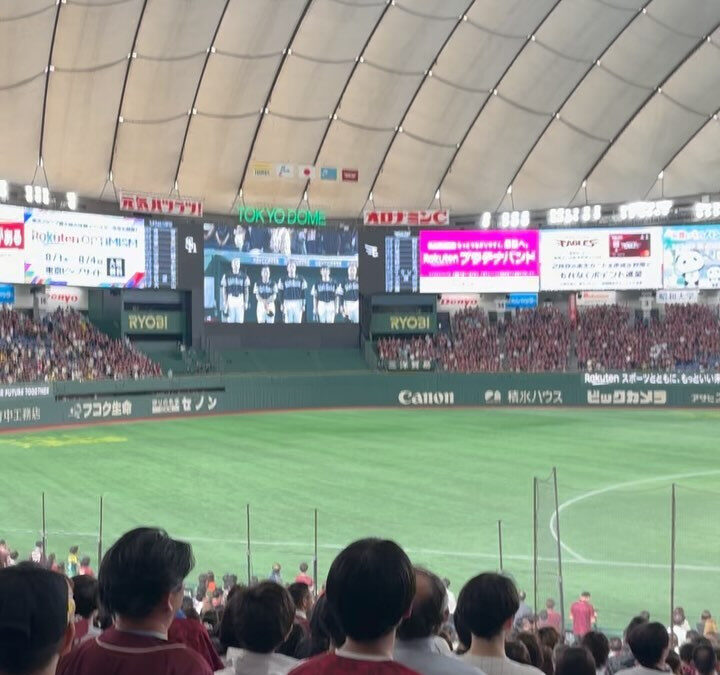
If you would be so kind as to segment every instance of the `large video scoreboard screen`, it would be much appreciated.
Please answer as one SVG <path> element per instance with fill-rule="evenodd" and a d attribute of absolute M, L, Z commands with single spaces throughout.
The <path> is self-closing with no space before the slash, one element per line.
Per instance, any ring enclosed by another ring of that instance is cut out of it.
<path fill-rule="evenodd" d="M 37 285 L 67 285 L 83 287 L 166 288 L 177 288 L 176 235 L 174 224 L 163 221 L 150 221 L 146 227 L 144 219 L 73 212 L 64 212 L 5 205 L 0 205 L 0 282 Z"/>
<path fill-rule="evenodd" d="M 359 323 L 360 278 L 358 273 L 357 230 L 351 226 L 312 228 L 261 227 L 204 223 L 204 305 L 206 322 L 237 324 L 252 323 L 278 324 L 323 323 Z"/>

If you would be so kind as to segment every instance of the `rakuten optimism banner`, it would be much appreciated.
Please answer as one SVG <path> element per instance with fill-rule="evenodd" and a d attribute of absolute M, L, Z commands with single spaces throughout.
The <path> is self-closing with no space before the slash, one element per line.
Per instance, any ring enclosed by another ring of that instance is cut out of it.
<path fill-rule="evenodd" d="M 657 289 L 662 287 L 662 230 L 658 227 L 625 229 L 575 229 L 551 231 L 542 231 L 540 240 L 541 274 L 541 289 L 549 291 L 574 290 L 618 290 Z"/>
<path fill-rule="evenodd" d="M 455 230 L 448 231 L 424 230 L 420 233 L 419 243 L 420 265 L 420 293 L 486 292 L 495 293 L 518 292 L 537 292 L 539 284 L 539 260 L 538 231 L 531 230 L 505 231 Z"/>
<path fill-rule="evenodd" d="M 95 287 L 144 287 L 146 273 L 146 243 L 144 221 L 140 219 L 72 212 L 62 212 L 1 205 L 0 210 L 0 281 L 19 284 L 68 285 Z"/>

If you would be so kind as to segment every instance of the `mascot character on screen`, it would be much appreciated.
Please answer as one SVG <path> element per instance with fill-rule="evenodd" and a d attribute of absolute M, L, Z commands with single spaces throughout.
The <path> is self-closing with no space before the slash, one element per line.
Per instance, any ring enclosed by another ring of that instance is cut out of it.
<path fill-rule="evenodd" d="M 678 253 L 675 259 L 674 264 L 675 270 L 679 278 L 678 280 L 681 285 L 694 288 L 698 287 L 701 275 L 701 271 L 704 266 L 704 258 L 700 252 L 693 250 L 686 250 Z"/>

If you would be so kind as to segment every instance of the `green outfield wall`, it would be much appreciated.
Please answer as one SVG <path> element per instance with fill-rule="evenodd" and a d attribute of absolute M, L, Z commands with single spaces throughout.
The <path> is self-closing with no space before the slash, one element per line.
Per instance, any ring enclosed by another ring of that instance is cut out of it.
<path fill-rule="evenodd" d="M 384 373 L 368 371 L 353 373 L 230 375 L 195 376 L 133 381 L 64 382 L 48 384 L 0 385 L 0 430 L 51 425 L 70 425 L 102 421 L 114 421 L 182 415 L 186 416 L 271 409 L 353 407 L 438 407 L 471 406 L 545 407 L 580 406 L 606 408 L 720 407 L 720 374 L 657 374 L 653 373 L 563 374 L 485 374 L 469 375 L 438 373 Z"/>

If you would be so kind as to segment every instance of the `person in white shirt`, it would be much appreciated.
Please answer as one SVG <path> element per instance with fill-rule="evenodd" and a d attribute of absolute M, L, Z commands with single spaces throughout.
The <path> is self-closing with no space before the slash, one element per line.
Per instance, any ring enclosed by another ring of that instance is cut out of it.
<path fill-rule="evenodd" d="M 676 607 L 673 611 L 672 618 L 673 622 L 672 631 L 677 638 L 678 645 L 681 645 L 686 642 L 687 633 L 691 628 L 689 622 L 687 621 L 683 607 Z M 669 628 L 667 632 L 671 632 Z"/>
<path fill-rule="evenodd" d="M 634 667 L 619 671 L 618 675 L 656 675 L 658 671 L 666 671 L 665 661 L 670 648 L 669 636 L 664 625 L 658 622 L 646 622 L 634 627 L 627 637 L 628 644 L 637 663 Z"/>
<path fill-rule="evenodd" d="M 448 610 L 451 618 L 454 615 L 456 608 L 457 603 L 455 595 L 450 589 L 451 582 L 448 578 L 444 578 L 443 580 L 446 590 Z"/>
<path fill-rule="evenodd" d="M 510 578 L 494 573 L 483 573 L 468 581 L 461 591 L 458 600 L 455 616 L 458 632 L 469 632 L 471 636 L 470 648 L 463 656 L 463 660 L 468 664 L 480 669 L 489 675 L 541 675 L 541 671 L 533 667 L 511 661 L 505 654 L 505 638 L 512 628 L 514 617 L 520 605 L 518 591 Z"/>
<path fill-rule="evenodd" d="M 220 640 L 228 646 L 227 657 L 228 667 L 218 672 L 224 675 L 285 675 L 299 664 L 297 660 L 274 652 L 284 641 L 291 631 L 295 615 L 295 606 L 289 593 L 282 585 L 269 581 L 265 581 L 247 588 L 237 587 L 230 593 L 220 628 Z"/>

